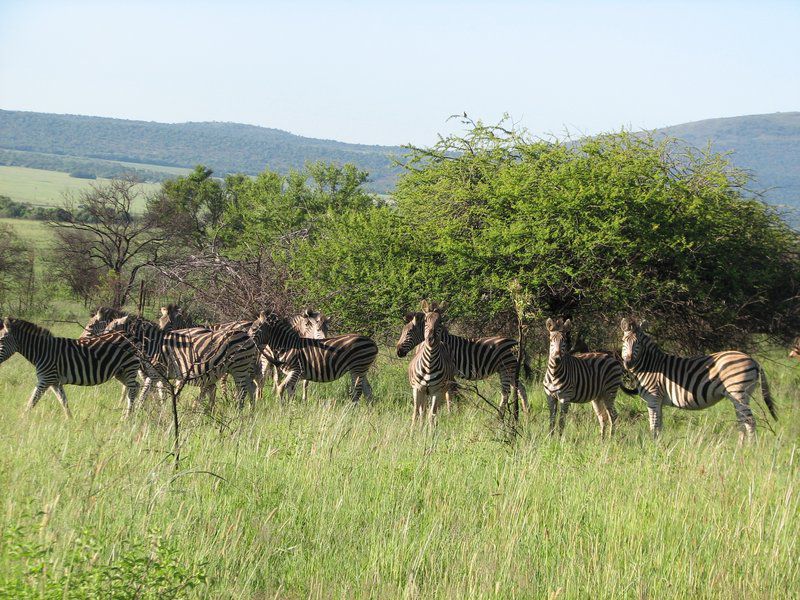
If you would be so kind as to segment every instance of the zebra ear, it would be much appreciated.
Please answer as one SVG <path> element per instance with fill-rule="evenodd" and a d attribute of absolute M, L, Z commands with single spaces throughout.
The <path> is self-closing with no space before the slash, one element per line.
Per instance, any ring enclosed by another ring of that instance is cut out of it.
<path fill-rule="evenodd" d="M 620 328 L 622 332 L 627 332 L 629 329 L 629 320 L 626 318 L 622 318 L 620 322 Z"/>
<path fill-rule="evenodd" d="M 563 326 L 563 330 L 566 332 L 570 331 L 572 326 L 572 324 L 570 319 L 568 319 L 564 322 Z"/>
<path fill-rule="evenodd" d="M 554 327 L 554 323 L 552 318 L 548 318 L 546 322 L 546 327 L 548 331 L 552 331 Z"/>
<path fill-rule="evenodd" d="M 642 331 L 647 331 L 649 328 L 649 322 L 646 320 L 644 320 L 639 324 L 638 329 Z"/>
<path fill-rule="evenodd" d="M 422 300 L 421 305 L 420 305 L 422 310 L 425 312 L 429 312 L 430 308 L 429 304 L 427 300 Z"/>
<path fill-rule="evenodd" d="M 416 313 L 412 312 L 409 312 L 404 315 L 404 319 L 405 323 L 408 323 L 412 321 L 415 317 Z"/>
<path fill-rule="evenodd" d="M 444 311 L 447 305 L 447 303 L 445 300 L 438 305 L 439 312 Z"/>

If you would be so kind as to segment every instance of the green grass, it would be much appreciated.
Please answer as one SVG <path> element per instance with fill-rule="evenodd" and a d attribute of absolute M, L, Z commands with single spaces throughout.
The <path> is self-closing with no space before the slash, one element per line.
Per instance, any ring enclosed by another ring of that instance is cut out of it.
<path fill-rule="evenodd" d="M 22 167 L 8 166 L 0 166 L 0 195 L 5 195 L 16 201 L 45 206 L 61 206 L 64 201 L 64 194 L 76 194 L 83 190 L 87 189 L 93 184 L 101 184 L 109 180 L 100 178 L 93 180 L 83 179 L 70 177 L 67 173 Z M 159 189 L 159 184 L 141 184 L 142 191 L 146 193 Z M 140 209 L 144 207 L 144 199 L 140 198 L 139 205 L 135 208 Z"/>
<path fill-rule="evenodd" d="M 44 250 L 48 248 L 52 245 L 52 232 L 46 222 L 22 219 L 16 219 L 0 218 L 0 224 L 9 226 L 24 241 L 32 245 L 32 247 L 38 250 Z"/>
<path fill-rule="evenodd" d="M 385 349 L 372 380 L 378 402 L 373 407 L 348 405 L 343 383 L 311 385 L 311 401 L 283 406 L 268 400 L 244 418 L 224 404 L 214 420 L 192 411 L 187 397 L 181 407 L 185 439 L 179 472 L 172 470 L 169 420 L 154 400 L 129 422 L 120 422 L 119 385 L 66 389 L 76 419 L 66 423 L 51 392 L 26 419 L 19 414 L 35 382 L 33 368 L 17 355 L 0 367 L 0 395 L 4 401 L 0 432 L 0 591 L 14 597 L 135 597 L 299 598 L 304 597 L 532 598 L 713 597 L 793 598 L 800 594 L 800 536 L 798 367 L 782 359 L 764 361 L 782 416 L 773 434 L 759 418 L 760 436 L 752 446 L 738 448 L 732 408 L 726 402 L 701 413 L 666 411 L 664 437 L 656 444 L 649 439 L 642 401 L 620 397 L 621 419 L 613 441 L 601 444 L 590 406 L 573 406 L 563 441 L 547 438 L 545 402 L 537 384 L 529 383 L 534 411 L 523 419 L 524 433 L 512 446 L 502 441 L 492 418 L 475 400 L 467 400 L 432 432 L 410 429 L 410 395 L 402 361 L 390 359 Z M 757 416 L 765 413 L 760 399 L 755 401 Z"/>

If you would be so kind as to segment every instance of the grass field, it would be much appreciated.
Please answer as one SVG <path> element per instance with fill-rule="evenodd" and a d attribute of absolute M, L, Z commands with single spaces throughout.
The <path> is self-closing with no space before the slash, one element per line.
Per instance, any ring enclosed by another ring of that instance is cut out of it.
<path fill-rule="evenodd" d="M 63 203 L 65 193 L 77 193 L 88 188 L 93 184 L 109 181 L 101 178 L 94 180 L 83 179 L 70 177 L 67 173 L 22 167 L 0 166 L 0 195 L 5 195 L 16 201 L 45 206 L 57 206 Z M 160 188 L 159 184 L 142 184 L 141 188 L 144 193 L 152 192 Z M 136 209 L 144 209 L 144 198 L 141 198 Z"/>
<path fill-rule="evenodd" d="M 504 443 L 490 414 L 475 399 L 467 399 L 433 431 L 412 430 L 405 364 L 384 351 L 372 380 L 378 402 L 373 406 L 344 403 L 344 383 L 311 385 L 311 401 L 280 406 L 270 399 L 242 418 L 226 405 L 213 419 L 192 411 L 187 397 L 181 406 L 185 438 L 179 471 L 172 468 L 169 419 L 153 400 L 130 421 L 122 423 L 118 384 L 67 389 L 75 419 L 66 423 L 51 393 L 25 419 L 19 414 L 35 382 L 33 368 L 17 355 L 0 367 L 0 394 L 5 402 L 0 428 L 0 597 L 24 597 L 413 598 L 796 598 L 800 593 L 799 394 L 800 369 L 777 354 L 764 362 L 782 418 L 770 432 L 760 398 L 754 402 L 761 432 L 754 445 L 738 448 L 732 407 L 727 402 L 700 413 L 667 411 L 664 436 L 657 444 L 649 440 L 643 402 L 620 397 L 621 419 L 613 440 L 601 444 L 590 406 L 573 407 L 563 440 L 548 439 L 541 386 L 529 383 L 534 410 L 523 418 L 523 434 L 513 443 Z"/>

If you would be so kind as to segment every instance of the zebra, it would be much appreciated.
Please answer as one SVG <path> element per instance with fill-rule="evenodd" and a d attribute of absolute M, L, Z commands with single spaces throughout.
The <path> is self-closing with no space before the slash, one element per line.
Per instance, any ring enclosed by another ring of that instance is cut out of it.
<path fill-rule="evenodd" d="M 691 357 L 681 357 L 668 354 L 661 350 L 646 332 L 646 322 L 638 323 L 632 319 L 622 318 L 620 325 L 622 332 L 622 357 L 625 366 L 637 380 L 639 394 L 648 405 L 650 429 L 655 439 L 659 436 L 662 426 L 662 404 L 692 410 L 706 409 L 726 397 L 731 400 L 735 409 L 740 430 L 739 442 L 752 438 L 756 430 L 755 420 L 749 406 L 749 402 L 760 379 L 763 400 L 773 418 L 777 420 L 777 413 L 772 400 L 764 370 L 751 356 L 738 351 L 725 351 L 703 356 Z"/>
<path fill-rule="evenodd" d="M 84 386 L 100 385 L 113 377 L 123 383 L 127 397 L 126 418 L 132 414 L 139 385 L 137 375 L 140 365 L 140 359 L 134 347 L 118 334 L 109 334 L 76 339 L 56 337 L 49 330 L 24 320 L 6 317 L 0 324 L 0 364 L 5 361 L 17 351 L 36 367 L 38 382 L 26 406 L 26 414 L 33 408 L 47 389 L 52 388 L 68 419 L 71 415 L 63 385 L 68 384 Z"/>
<path fill-rule="evenodd" d="M 637 390 L 626 388 L 622 383 L 624 371 L 619 357 L 610 352 L 589 352 L 573 353 L 570 349 L 569 335 L 572 327 L 571 319 L 564 320 L 547 318 L 546 327 L 549 333 L 549 351 L 547 367 L 543 382 L 549 410 L 549 433 L 554 436 L 557 414 L 559 434 L 563 433 L 566 417 L 570 404 L 591 402 L 597 416 L 600 426 L 601 439 L 613 432 L 613 426 L 617 418 L 617 412 L 614 404 L 617 393 L 620 388 L 629 395 L 635 395 Z"/>
<path fill-rule="evenodd" d="M 315 311 L 311 309 L 306 309 L 303 313 L 293 316 L 289 320 L 292 327 L 301 337 L 315 339 L 324 339 L 328 337 L 329 327 L 329 318 L 324 316 L 321 312 Z M 278 367 L 271 365 L 268 358 L 262 355 L 261 360 L 262 369 L 265 373 L 269 367 L 273 367 L 273 375 L 274 391 L 277 393 L 280 382 Z M 307 392 L 309 380 L 303 378 L 302 383 L 302 400 L 307 401 Z"/>
<path fill-rule="evenodd" d="M 519 364 L 515 351 L 518 343 L 515 339 L 503 337 L 465 338 L 449 333 L 446 326 L 442 325 L 442 341 L 448 348 L 456 370 L 456 376 L 469 380 L 480 380 L 485 379 L 496 373 L 500 376 L 501 388 L 501 410 L 507 405 L 510 391 L 517 392 L 522 402 L 523 410 L 528 411 L 527 391 L 519 376 L 518 370 L 520 366 L 524 368 L 526 377 L 530 377 L 530 368 L 526 360 Z M 405 324 L 396 345 L 396 353 L 398 357 L 405 357 L 412 349 L 423 341 L 425 317 L 424 312 L 413 312 L 405 314 Z M 446 395 L 447 405 L 449 410 L 452 392 L 448 391 Z"/>
<path fill-rule="evenodd" d="M 167 331 L 162 330 L 152 323 L 140 317 L 125 316 L 111 322 L 105 331 L 121 332 L 134 343 L 157 370 L 162 367 L 158 379 L 177 378 L 181 383 L 189 383 L 199 386 L 201 390 L 197 403 L 208 394 L 209 406 L 213 410 L 216 391 L 216 383 L 224 373 L 233 377 L 237 390 L 237 402 L 239 409 L 243 408 L 245 397 L 249 396 L 252 408 L 254 400 L 254 389 L 253 378 L 258 358 L 258 349 L 248 333 L 238 329 L 223 329 L 216 331 L 203 328 L 195 328 Z M 151 386 L 153 377 L 146 377 L 140 400 L 145 400 Z"/>
<path fill-rule="evenodd" d="M 413 395 L 414 409 L 412 417 L 412 427 L 419 416 L 421 423 L 426 409 L 426 404 L 429 399 L 428 422 L 433 424 L 442 396 L 448 395 L 455 384 L 454 380 L 456 368 L 447 345 L 443 340 L 444 328 L 442 321 L 443 304 L 439 306 L 434 302 L 422 301 L 423 324 L 423 339 L 408 367 L 408 376 Z"/>
<path fill-rule="evenodd" d="M 292 398 L 297 380 L 306 379 L 311 381 L 326 382 L 337 380 L 346 373 L 350 372 L 352 387 L 351 400 L 356 403 L 363 393 L 367 400 L 372 400 L 372 391 L 366 375 L 369 368 L 375 360 L 378 352 L 377 344 L 369 337 L 353 334 L 341 335 L 323 339 L 302 338 L 293 327 L 291 320 L 282 318 L 274 313 L 261 312 L 251 328 L 251 333 L 257 344 L 286 375 L 278 390 L 278 398 L 283 398 L 285 393 Z"/>
<path fill-rule="evenodd" d="M 795 358 L 800 359 L 800 336 L 794 340 L 794 341 L 789 353 L 790 358 L 794 357 Z"/>

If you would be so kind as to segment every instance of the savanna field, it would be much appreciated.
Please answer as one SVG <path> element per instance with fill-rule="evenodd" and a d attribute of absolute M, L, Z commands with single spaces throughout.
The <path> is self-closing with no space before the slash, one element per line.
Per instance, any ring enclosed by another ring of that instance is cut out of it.
<path fill-rule="evenodd" d="M 154 396 L 130 421 L 121 421 L 120 386 L 115 382 L 92 388 L 66 387 L 75 419 L 66 422 L 51 391 L 27 418 L 20 414 L 35 383 L 34 368 L 18 355 L 0 366 L 0 392 L 4 408 L 0 422 L 0 596 L 10 598 L 165 597 L 272 598 L 435 597 L 604 598 L 726 597 L 793 598 L 800 594 L 800 500 L 798 496 L 800 421 L 800 367 L 779 350 L 761 356 L 780 415 L 779 423 L 769 422 L 759 393 L 752 402 L 760 433 L 755 443 L 739 448 L 734 412 L 728 400 L 697 413 L 665 409 L 664 436 L 655 444 L 649 437 L 644 401 L 619 394 L 620 419 L 612 441 L 601 442 L 591 406 L 573 406 L 563 440 L 547 437 L 547 411 L 539 380 L 527 382 L 533 410 L 522 418 L 518 437 L 502 432 L 489 408 L 474 394 L 469 394 L 431 430 L 410 428 L 411 400 L 403 361 L 384 346 L 370 375 L 377 403 L 349 405 L 344 381 L 311 385 L 309 402 L 266 399 L 250 414 L 239 415 L 231 402 L 220 402 L 213 418 L 192 407 L 193 389 L 181 397 L 182 449 L 177 471 L 172 456 L 171 414 Z M 77 326 L 53 325 L 56 334 L 78 335 Z M 497 402 L 494 382 L 484 383 L 479 391 Z"/>

